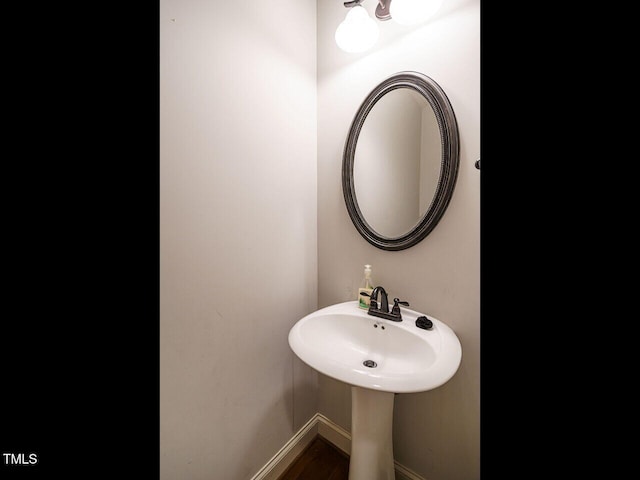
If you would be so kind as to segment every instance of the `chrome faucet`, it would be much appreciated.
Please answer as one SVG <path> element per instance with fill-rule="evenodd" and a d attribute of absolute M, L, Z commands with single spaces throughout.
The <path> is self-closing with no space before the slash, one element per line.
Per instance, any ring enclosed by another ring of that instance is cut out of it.
<path fill-rule="evenodd" d="M 370 315 L 398 322 L 402 320 L 400 305 L 409 306 L 408 302 L 399 300 L 399 298 L 394 298 L 394 304 L 390 313 L 389 311 L 387 291 L 381 286 L 376 286 L 373 290 L 370 295 L 363 292 L 361 294 L 370 297 L 370 306 L 367 313 Z M 380 294 L 381 302 L 378 308 L 378 294 Z"/>

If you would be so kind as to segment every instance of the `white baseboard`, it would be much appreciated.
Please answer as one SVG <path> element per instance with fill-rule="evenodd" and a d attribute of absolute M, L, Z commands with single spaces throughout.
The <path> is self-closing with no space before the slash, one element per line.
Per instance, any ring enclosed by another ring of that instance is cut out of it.
<path fill-rule="evenodd" d="M 250 480 L 276 480 L 293 463 L 296 458 L 310 443 L 317 436 L 317 418 L 318 414 L 316 414 L 266 463 Z"/>
<path fill-rule="evenodd" d="M 347 455 L 350 455 L 351 439 L 351 435 L 350 433 L 321 414 L 317 413 L 314 418 L 317 418 L 318 430 L 318 434 L 343 452 Z"/>
<path fill-rule="evenodd" d="M 318 434 L 346 454 L 350 455 L 351 437 L 350 433 L 321 414 L 317 412 L 250 480 L 276 480 L 294 462 L 297 457 L 311 442 Z M 427 480 L 395 461 L 396 480 Z"/>
<path fill-rule="evenodd" d="M 427 480 L 413 471 L 395 461 L 394 462 L 395 473 L 396 475 L 396 480 Z"/>

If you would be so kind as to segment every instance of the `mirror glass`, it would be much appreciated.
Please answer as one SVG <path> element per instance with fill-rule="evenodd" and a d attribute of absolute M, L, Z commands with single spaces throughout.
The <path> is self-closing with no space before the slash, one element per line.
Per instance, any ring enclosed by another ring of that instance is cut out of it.
<path fill-rule="evenodd" d="M 442 153 L 438 123 L 433 110 L 425 98 L 415 91 L 407 88 L 400 88 L 389 92 L 378 101 L 369 113 L 359 135 L 354 159 L 354 185 L 356 197 L 362 214 L 372 228 L 381 235 L 388 237 L 398 237 L 413 229 L 426 212 L 434 196 L 439 178 Z"/>
<path fill-rule="evenodd" d="M 387 250 L 402 250 L 418 243 L 433 229 L 443 215 L 453 192 L 458 168 L 458 129 L 453 110 L 444 92 L 431 78 L 416 72 L 401 72 L 384 80 L 367 96 L 355 116 L 348 135 L 343 158 L 343 191 L 348 212 L 355 226 L 365 239 L 377 247 Z"/>

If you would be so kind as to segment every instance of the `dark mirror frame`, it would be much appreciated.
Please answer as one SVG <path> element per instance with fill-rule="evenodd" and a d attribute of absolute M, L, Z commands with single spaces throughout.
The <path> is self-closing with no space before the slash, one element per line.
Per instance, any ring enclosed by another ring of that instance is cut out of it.
<path fill-rule="evenodd" d="M 435 227 L 443 215 L 451 199 L 456 182 L 459 165 L 459 136 L 457 123 L 452 106 L 441 87 L 431 78 L 418 72 L 404 71 L 395 74 L 384 80 L 369 93 L 358 110 L 351 125 L 344 149 L 342 167 L 342 183 L 344 198 L 349 215 L 358 232 L 371 244 L 383 250 L 401 250 L 411 247 L 425 238 Z M 380 235 L 367 222 L 361 212 L 356 198 L 353 172 L 356 147 L 359 135 L 368 114 L 377 102 L 386 94 L 398 88 L 408 88 L 417 92 L 425 98 L 433 109 L 439 127 L 442 151 L 440 175 L 432 202 L 423 216 L 411 230 L 400 236 L 392 238 Z"/>

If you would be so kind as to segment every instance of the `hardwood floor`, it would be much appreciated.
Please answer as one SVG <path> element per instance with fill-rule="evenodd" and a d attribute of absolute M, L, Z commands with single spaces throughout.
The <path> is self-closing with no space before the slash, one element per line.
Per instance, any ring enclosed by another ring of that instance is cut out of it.
<path fill-rule="evenodd" d="M 277 480 L 348 480 L 349 460 L 348 456 L 318 435 L 310 444 L 308 448 L 302 452 L 289 468 Z"/>

